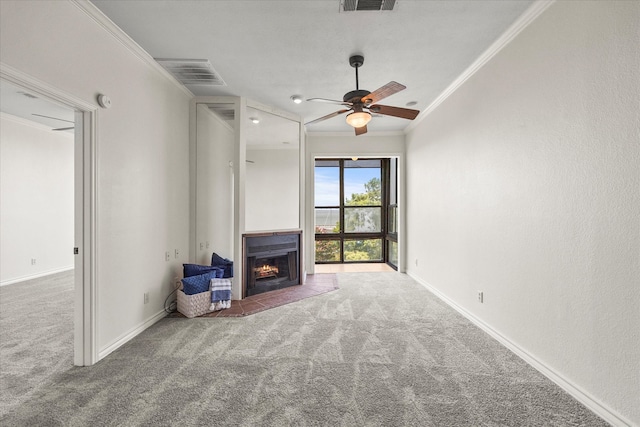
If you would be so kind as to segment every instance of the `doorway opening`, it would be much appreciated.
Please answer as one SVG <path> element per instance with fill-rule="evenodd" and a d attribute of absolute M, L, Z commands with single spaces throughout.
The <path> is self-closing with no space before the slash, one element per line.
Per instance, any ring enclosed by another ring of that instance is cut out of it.
<path fill-rule="evenodd" d="M 64 240 L 56 251 L 68 254 L 63 261 L 56 261 L 40 272 L 42 276 L 57 269 L 68 271 L 73 283 L 71 293 L 73 347 L 73 366 L 87 366 L 97 362 L 95 327 L 95 290 L 94 267 L 95 194 L 94 189 L 95 177 L 94 138 L 95 106 L 64 93 L 49 85 L 8 67 L 0 69 L 0 83 L 2 87 L 2 115 L 15 117 L 14 122 L 33 123 L 48 132 L 59 136 L 66 135 L 70 157 L 66 160 L 71 171 L 67 171 L 71 181 L 66 197 L 71 205 L 62 216 L 69 225 L 65 227 L 71 236 L 59 237 Z M 41 210 L 38 221 L 45 227 L 56 227 L 46 221 L 51 214 L 51 207 Z M 35 256 L 29 260 L 31 265 L 45 264 L 45 256 L 40 260 Z M 15 282 L 20 282 L 21 273 L 17 271 L 14 275 Z M 19 246 L 24 243 L 24 239 L 15 239 L 14 243 Z M 25 193 L 24 197 L 33 196 Z"/>
<path fill-rule="evenodd" d="M 398 261 L 397 168 L 397 158 L 370 158 L 360 159 L 355 158 L 319 158 L 315 160 L 314 177 L 315 198 L 314 203 L 315 261 L 316 265 L 333 264 L 376 264 L 384 263 L 397 270 Z"/>

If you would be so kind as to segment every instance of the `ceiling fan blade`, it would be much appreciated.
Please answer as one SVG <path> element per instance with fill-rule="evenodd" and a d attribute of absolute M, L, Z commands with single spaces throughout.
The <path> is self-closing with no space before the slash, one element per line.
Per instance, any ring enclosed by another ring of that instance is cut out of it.
<path fill-rule="evenodd" d="M 306 100 L 308 101 L 321 102 L 336 104 L 340 105 L 351 106 L 352 104 L 353 103 L 341 101 L 328 99 L 322 98 L 310 98 Z"/>
<path fill-rule="evenodd" d="M 60 121 L 64 121 L 70 123 L 74 123 L 76 122 L 64 119 L 49 116 L 33 113 L 32 114 L 32 115 L 40 117 L 47 118 Z"/>
<path fill-rule="evenodd" d="M 387 97 L 407 88 L 403 85 L 394 81 L 391 81 L 373 92 L 367 95 L 362 98 L 362 102 L 366 105 L 370 105 L 375 103 Z"/>
<path fill-rule="evenodd" d="M 396 107 L 376 104 L 369 107 L 369 110 L 373 113 L 381 114 L 391 116 L 412 120 L 416 118 L 420 111 L 418 110 Z"/>
<path fill-rule="evenodd" d="M 367 127 L 365 124 L 364 126 L 356 128 L 355 129 L 354 127 L 356 136 L 361 135 L 365 133 L 367 133 Z"/>
<path fill-rule="evenodd" d="M 319 118 L 306 123 L 304 124 L 307 125 L 315 123 L 334 117 L 347 112 L 351 110 L 349 109 L 343 109 Z"/>
<path fill-rule="evenodd" d="M 51 130 L 53 131 L 64 131 L 74 129 L 74 127 L 65 127 L 63 128 L 57 128 Z"/>

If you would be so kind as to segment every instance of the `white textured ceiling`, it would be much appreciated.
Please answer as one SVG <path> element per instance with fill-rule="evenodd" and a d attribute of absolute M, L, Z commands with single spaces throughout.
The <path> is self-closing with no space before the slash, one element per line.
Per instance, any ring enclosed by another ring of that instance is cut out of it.
<path fill-rule="evenodd" d="M 53 129 L 66 128 L 74 125 L 74 110 L 68 107 L 54 103 L 18 86 L 12 84 L 4 80 L 0 80 L 0 111 L 18 117 L 44 125 Z"/>
<path fill-rule="evenodd" d="M 295 106 L 289 96 L 299 94 L 306 98 L 319 97 L 341 100 L 345 93 L 355 89 L 355 74 L 347 59 L 353 54 L 362 54 L 366 59 L 359 71 L 360 88 L 372 91 L 392 80 L 405 84 L 407 89 L 384 100 L 382 104 L 404 107 L 411 101 L 418 101 L 413 108 L 423 110 L 469 66 L 531 5 L 532 1 L 518 0 L 454 0 L 397 0 L 395 10 L 388 12 L 340 12 L 340 0 L 230 0 L 179 0 L 131 0 L 127 1 L 93 0 L 94 4 L 153 57 L 208 59 L 228 86 L 189 87 L 197 95 L 227 95 L 242 96 L 300 115 L 307 122 L 341 108 L 331 104 L 305 102 Z M 410 121 L 389 117 L 375 117 L 369 125 L 369 132 L 403 130 Z M 353 131 L 344 121 L 344 115 L 307 127 L 308 131 Z"/>
<path fill-rule="evenodd" d="M 384 100 L 382 104 L 405 107 L 407 102 L 417 101 L 416 109 L 424 109 L 502 34 L 530 5 L 532 1 L 486 0 L 426 1 L 399 0 L 391 12 L 340 12 L 340 0 L 168 1 L 131 0 L 127 1 L 93 0 L 94 4 L 152 56 L 158 58 L 181 58 L 208 59 L 228 86 L 190 88 L 198 95 L 228 95 L 243 96 L 300 115 L 305 122 L 341 109 L 331 104 L 305 102 L 297 106 L 290 101 L 290 95 L 301 94 L 306 98 L 319 97 L 341 100 L 345 93 L 355 88 L 355 72 L 348 62 L 349 56 L 357 53 L 365 56 L 364 66 L 359 70 L 360 88 L 372 91 L 392 80 L 402 83 L 408 88 Z M 369 125 L 369 132 L 405 129 L 408 120 L 389 117 L 375 117 Z M 308 127 L 307 131 L 352 131 L 341 116 Z"/>
<path fill-rule="evenodd" d="M 360 88 L 372 91 L 392 80 L 405 84 L 407 89 L 383 100 L 382 104 L 404 107 L 412 100 L 418 104 L 409 108 L 423 110 L 470 65 L 531 5 L 532 1 L 438 0 L 397 0 L 394 12 L 340 12 L 340 0 L 234 0 L 230 1 L 212 0 L 131 0 L 127 1 L 93 0 L 94 4 L 153 57 L 208 59 L 228 86 L 188 86 L 195 95 L 228 95 L 243 96 L 302 116 L 305 122 L 341 109 L 338 105 L 308 102 L 298 105 L 291 103 L 290 96 L 296 94 L 305 98 L 318 97 L 340 100 L 345 93 L 355 89 L 355 74 L 347 59 L 353 54 L 365 55 L 364 65 L 359 71 Z M 2 110 L 52 126 L 65 123 L 33 117 L 34 108 L 42 109 L 46 106 L 4 87 L 2 91 Z M 386 116 L 376 116 L 368 126 L 370 132 L 403 130 L 410 121 Z M 352 131 L 342 115 L 307 127 L 310 132 Z M 61 113 L 57 105 L 52 110 L 40 112 L 56 117 Z M 70 109 L 63 118 L 73 120 Z"/>

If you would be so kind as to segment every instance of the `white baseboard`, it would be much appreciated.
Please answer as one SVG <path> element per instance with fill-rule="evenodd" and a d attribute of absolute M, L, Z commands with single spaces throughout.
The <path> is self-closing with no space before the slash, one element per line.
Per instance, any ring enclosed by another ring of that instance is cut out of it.
<path fill-rule="evenodd" d="M 135 327 L 115 340 L 115 341 L 98 351 L 98 362 L 125 344 L 151 326 L 167 316 L 167 312 L 163 309 L 151 317 L 141 324 Z"/>
<path fill-rule="evenodd" d="M 597 415 L 614 426 L 633 426 L 632 422 L 616 412 L 605 404 L 601 402 L 588 392 L 536 358 L 536 357 L 508 339 L 482 320 L 466 310 L 444 294 L 417 276 L 412 272 L 408 270 L 407 274 L 417 282 L 463 316 L 487 333 L 518 356 L 553 382 Z"/>
<path fill-rule="evenodd" d="M 3 286 L 21 282 L 51 275 L 68 271 L 73 270 L 75 266 L 67 266 L 60 268 L 45 271 L 37 273 L 32 275 L 24 276 L 16 278 L 8 279 L 0 282 L 0 286 Z"/>

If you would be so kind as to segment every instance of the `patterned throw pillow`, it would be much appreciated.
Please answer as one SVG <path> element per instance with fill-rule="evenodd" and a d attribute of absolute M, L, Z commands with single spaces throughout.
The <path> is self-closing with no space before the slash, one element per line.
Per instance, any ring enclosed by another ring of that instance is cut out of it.
<path fill-rule="evenodd" d="M 209 291 L 210 287 L 210 280 L 216 278 L 216 271 L 211 271 L 204 274 L 182 278 L 183 290 L 186 295 L 191 295 Z"/>

